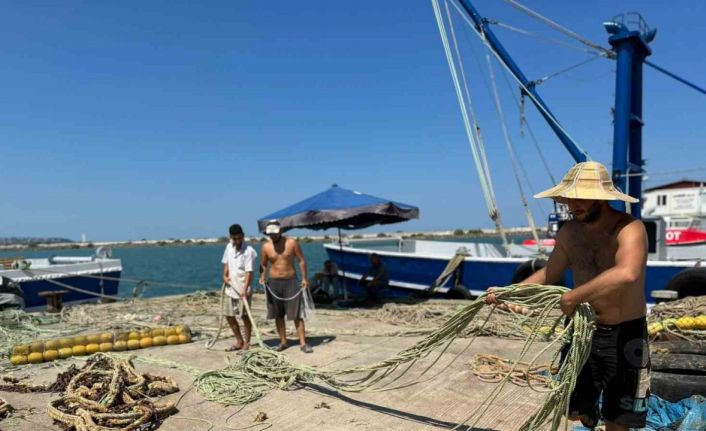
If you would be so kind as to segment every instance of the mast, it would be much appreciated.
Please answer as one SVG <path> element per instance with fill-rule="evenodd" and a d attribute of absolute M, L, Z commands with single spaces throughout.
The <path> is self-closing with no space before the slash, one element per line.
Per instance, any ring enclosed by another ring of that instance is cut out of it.
<path fill-rule="evenodd" d="M 638 203 L 631 204 L 630 213 L 637 218 L 641 218 L 642 182 L 643 171 L 642 146 L 642 74 L 644 59 L 652 53 L 648 45 L 654 39 L 656 30 L 648 28 L 642 17 L 637 13 L 620 14 L 603 25 L 610 35 L 609 42 L 617 54 L 613 155 L 612 175 L 614 184 L 626 193 L 638 199 Z M 625 212 L 625 203 L 621 201 L 614 201 L 615 208 Z M 637 28 L 631 30 L 627 24 Z"/>

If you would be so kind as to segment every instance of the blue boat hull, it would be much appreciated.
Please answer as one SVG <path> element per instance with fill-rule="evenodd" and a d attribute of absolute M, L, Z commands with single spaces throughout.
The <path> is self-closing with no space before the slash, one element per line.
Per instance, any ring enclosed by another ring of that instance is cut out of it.
<path fill-rule="evenodd" d="M 412 254 L 384 252 L 376 250 L 365 250 L 341 249 L 325 247 L 330 260 L 338 266 L 339 270 L 346 274 L 348 291 L 360 295 L 366 294 L 357 284 L 361 274 L 365 274 L 370 267 L 369 256 L 372 252 L 378 253 L 387 267 L 391 283 L 390 296 L 408 296 L 430 286 L 443 271 L 448 263 L 449 259 L 416 256 Z M 482 294 L 488 287 L 509 285 L 518 266 L 527 260 L 523 258 L 466 258 L 462 265 L 462 277 L 461 284 L 467 288 L 475 295 Z M 665 262 L 648 262 L 645 291 L 647 300 L 651 300 L 650 292 L 665 289 L 669 281 L 678 273 L 685 269 L 693 267 L 693 263 Z M 566 287 L 573 287 L 571 272 L 567 271 L 565 275 Z"/>
<path fill-rule="evenodd" d="M 66 289 L 45 279 L 36 279 L 19 283 L 24 294 L 25 306 L 26 309 L 45 307 L 47 302 L 44 298 L 39 296 L 38 293 L 43 291 L 64 290 L 70 290 L 63 297 L 63 303 L 71 303 L 95 301 L 99 298 L 90 294 Z M 103 294 L 113 296 L 117 295 L 121 271 L 115 271 L 113 272 L 107 272 L 102 275 L 108 278 L 102 280 L 93 277 L 77 276 L 70 276 L 51 279 L 61 283 L 98 294 Z M 101 281 L 103 285 L 102 290 L 100 285 Z"/>

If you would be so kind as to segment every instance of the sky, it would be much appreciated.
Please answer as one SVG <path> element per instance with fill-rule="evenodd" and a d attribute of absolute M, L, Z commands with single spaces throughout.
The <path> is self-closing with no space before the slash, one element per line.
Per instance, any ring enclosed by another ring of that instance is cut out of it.
<path fill-rule="evenodd" d="M 420 207 L 420 219 L 384 230 L 428 230 L 491 227 L 430 1 L 261 1 L 39 2 L 5 2 L 0 20 L 0 95 L 0 177 L 2 184 L 0 236 L 59 236 L 79 240 L 82 234 L 95 241 L 225 236 L 230 223 L 241 223 L 248 234 L 256 234 L 256 219 L 329 188 L 333 184 Z M 704 87 L 703 60 L 706 56 L 706 3 L 687 0 L 664 1 L 577 1 L 525 0 L 528 6 L 604 47 L 609 45 L 602 21 L 624 11 L 640 11 L 650 27 L 658 28 L 650 60 Z M 684 177 L 706 179 L 703 144 L 706 97 L 646 67 L 644 74 L 644 151 L 649 173 L 647 187 Z M 599 59 L 544 82 L 537 89 L 572 137 L 595 159 L 609 165 L 612 157 L 611 108 L 614 96 L 614 61 Z M 457 16 L 453 20 L 478 118 L 483 134 L 503 223 L 508 226 L 527 225 L 490 91 L 482 46 Z M 556 39 L 582 49 L 579 44 L 498 0 L 475 0 L 475 5 L 482 15 L 543 37 L 530 37 L 495 26 L 494 31 L 530 80 L 546 76 L 589 58 L 588 53 L 545 40 Z M 528 195 L 550 187 L 552 182 L 525 128 L 523 138 L 513 94 L 496 64 L 495 71 L 511 139 L 530 184 L 523 184 Z M 554 178 L 560 178 L 574 161 L 529 103 L 524 112 Z M 551 205 L 528 198 L 538 224 L 544 224 Z M 702 169 L 684 173 L 664 174 L 684 169 Z"/>

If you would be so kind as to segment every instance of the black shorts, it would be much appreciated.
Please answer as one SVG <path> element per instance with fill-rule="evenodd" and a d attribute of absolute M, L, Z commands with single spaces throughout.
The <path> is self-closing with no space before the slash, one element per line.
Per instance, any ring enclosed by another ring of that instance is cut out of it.
<path fill-rule="evenodd" d="M 646 426 L 647 408 L 647 399 L 649 395 L 649 376 L 650 366 L 646 319 L 643 317 L 615 325 L 597 325 L 593 338 L 590 356 L 580 373 L 574 391 L 571 396 L 569 411 L 570 416 L 579 415 L 589 416 L 589 424 L 596 424 L 599 414 L 599 397 L 603 395 L 601 413 L 603 419 L 630 428 L 642 428 Z"/>

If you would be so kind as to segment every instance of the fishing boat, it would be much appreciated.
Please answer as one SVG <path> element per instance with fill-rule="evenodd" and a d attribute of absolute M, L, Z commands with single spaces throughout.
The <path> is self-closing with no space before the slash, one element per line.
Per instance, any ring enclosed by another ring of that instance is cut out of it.
<path fill-rule="evenodd" d="M 92 256 L 51 256 L 47 258 L 4 258 L 0 260 L 0 310 L 4 308 L 22 308 L 29 310 L 44 308 L 56 301 L 56 305 L 96 301 L 100 299 L 110 299 L 117 295 L 122 268 L 121 260 L 113 258 L 110 249 L 99 247 Z"/>
<path fill-rule="evenodd" d="M 489 287 L 506 285 L 522 280 L 543 266 L 553 246 L 553 239 L 540 239 L 523 191 L 517 162 L 500 105 L 491 59 L 495 59 L 502 69 L 520 88 L 522 100 L 529 99 L 575 161 L 580 162 L 588 160 L 588 154 L 568 134 L 537 92 L 536 81 L 529 81 L 495 35 L 491 26 L 495 21 L 482 16 L 469 0 L 447 0 L 443 12 L 438 0 L 432 1 L 469 141 L 490 217 L 495 224 L 503 244 L 476 244 L 395 238 L 373 243 L 356 241 L 325 245 L 329 259 L 336 263 L 350 290 L 361 290 L 356 283 L 369 269 L 368 257 L 373 253 L 380 255 L 389 272 L 390 295 L 403 295 L 422 291 L 453 298 L 464 298 L 480 294 Z M 565 33 L 576 39 L 599 56 L 616 61 L 616 87 L 615 96 L 612 176 L 615 185 L 639 200 L 627 208 L 618 203 L 615 207 L 642 218 L 646 225 L 650 244 L 646 278 L 646 296 L 651 303 L 656 299 L 652 296 L 679 297 L 706 294 L 706 268 L 700 268 L 701 259 L 706 257 L 706 239 L 696 227 L 701 221 L 702 201 L 695 206 L 698 214 L 661 213 L 666 198 L 670 203 L 677 200 L 676 195 L 684 196 L 685 191 L 672 184 L 667 192 L 663 188 L 645 190 L 646 201 L 642 200 L 643 161 L 642 156 L 642 69 L 644 63 L 694 88 L 699 88 L 645 60 L 652 53 L 649 46 L 657 31 L 650 29 L 639 14 L 622 14 L 604 23 L 611 48 L 606 48 L 586 40 L 562 27 Z M 532 241 L 521 244 L 512 244 L 503 233 L 480 128 L 474 112 L 451 16 L 457 13 L 479 39 L 486 51 L 486 62 L 498 113 L 525 211 L 534 237 Z M 571 214 L 559 205 L 549 219 L 549 233 L 554 235 Z M 559 25 L 513 0 L 514 5 L 532 16 Z M 572 275 L 567 271 L 564 278 L 566 287 L 572 287 Z M 689 250 L 681 247 L 687 238 L 692 239 Z M 704 195 L 699 184 L 698 198 Z"/>

